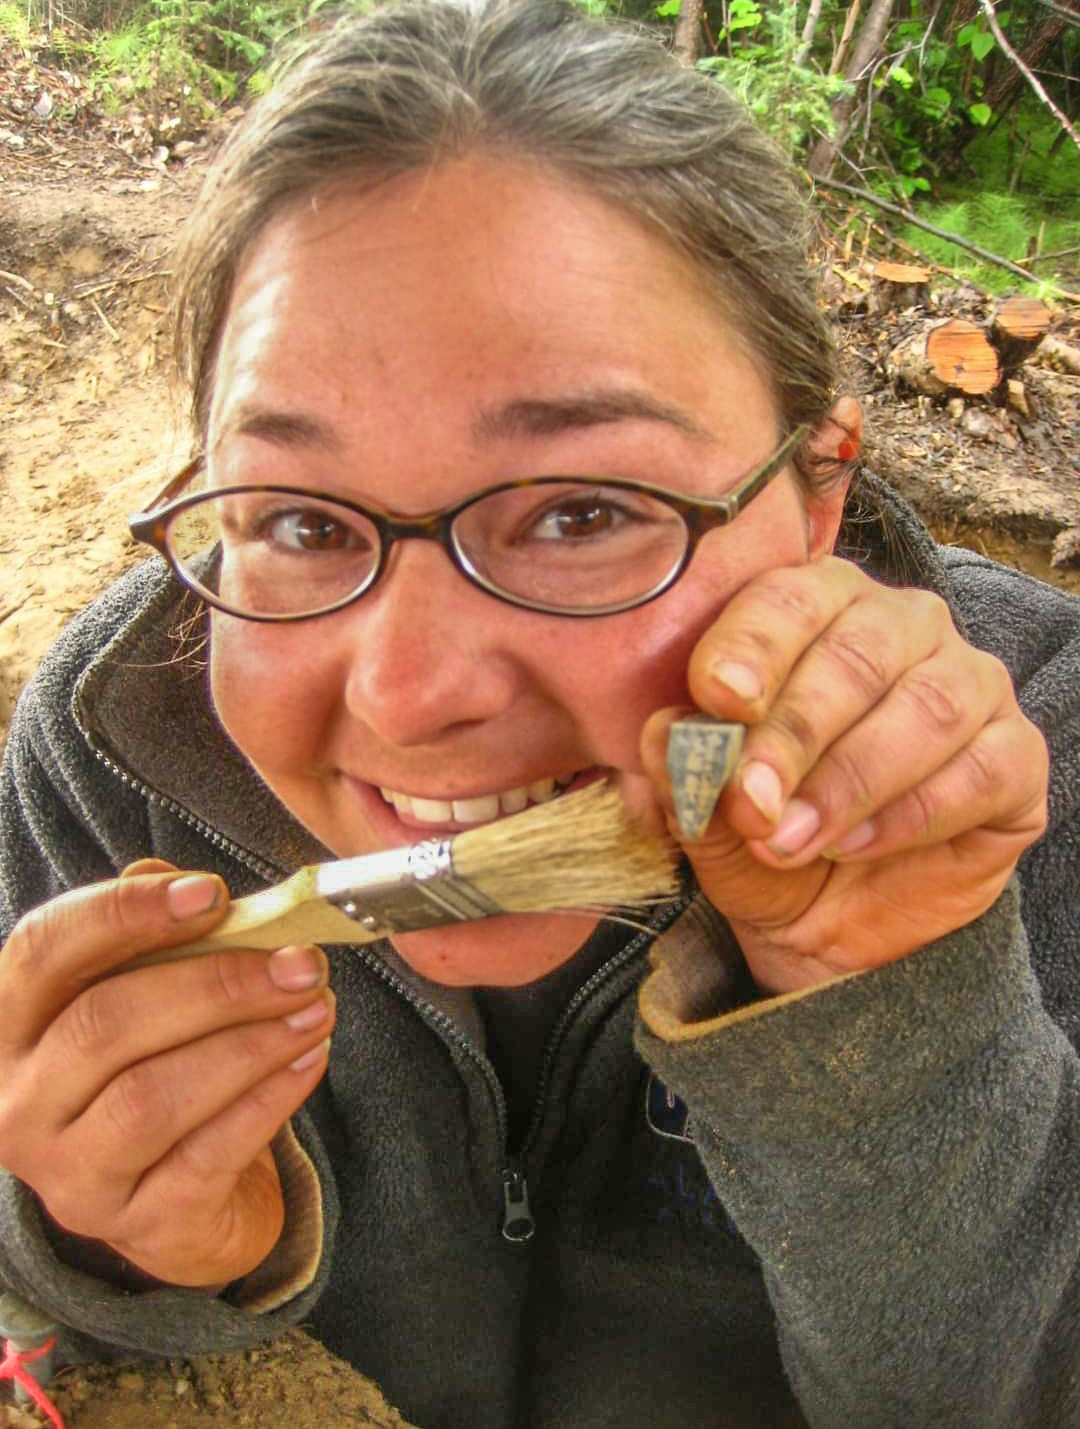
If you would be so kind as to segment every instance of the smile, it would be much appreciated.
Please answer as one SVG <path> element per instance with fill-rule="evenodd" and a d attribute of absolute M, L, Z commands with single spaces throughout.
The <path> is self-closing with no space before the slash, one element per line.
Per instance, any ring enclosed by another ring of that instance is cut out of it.
<path fill-rule="evenodd" d="M 381 797 L 400 815 L 416 822 L 444 825 L 452 822 L 462 824 L 490 822 L 502 816 L 519 813 L 531 804 L 547 802 L 565 790 L 576 776 L 572 774 L 564 778 L 548 777 L 500 792 L 460 799 L 446 800 L 422 798 L 386 788 L 380 788 Z"/>

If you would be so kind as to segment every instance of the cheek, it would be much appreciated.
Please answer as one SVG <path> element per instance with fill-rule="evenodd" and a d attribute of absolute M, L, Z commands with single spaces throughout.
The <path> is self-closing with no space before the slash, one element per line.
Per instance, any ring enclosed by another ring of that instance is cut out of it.
<path fill-rule="evenodd" d="M 723 603 L 685 588 L 688 576 L 674 591 L 641 609 L 596 621 L 586 640 L 574 632 L 561 655 L 553 655 L 549 667 L 557 671 L 560 704 L 573 712 L 575 722 L 600 761 L 628 771 L 640 771 L 639 742 L 643 724 L 657 708 L 688 703 L 687 668 L 692 649 Z"/>
<path fill-rule="evenodd" d="M 262 771 L 286 768 L 303 757 L 317 744 L 323 722 L 320 692 L 327 686 L 309 649 L 295 640 L 294 633 L 215 616 L 212 620 L 210 646 L 210 690 L 216 713 L 231 739 L 252 764 Z"/>
<path fill-rule="evenodd" d="M 563 667 L 574 681 L 573 701 L 583 725 L 603 735 L 607 747 L 616 750 L 611 762 L 627 769 L 639 769 L 638 742 L 644 721 L 657 709 L 690 703 L 686 672 L 694 648 L 738 590 L 757 575 L 778 566 L 803 564 L 807 558 L 807 531 L 801 505 L 793 500 L 783 512 L 783 520 L 765 528 L 769 538 L 747 531 L 748 538 L 732 542 L 733 531 L 719 531 L 701 541 L 690 568 L 672 590 L 649 605 L 602 622 L 603 638 L 586 650 L 584 641 L 568 655 Z"/>

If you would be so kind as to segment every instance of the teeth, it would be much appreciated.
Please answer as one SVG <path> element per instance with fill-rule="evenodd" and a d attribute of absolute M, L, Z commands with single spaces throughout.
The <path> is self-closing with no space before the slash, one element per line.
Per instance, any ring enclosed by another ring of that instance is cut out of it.
<path fill-rule="evenodd" d="M 452 822 L 466 824 L 490 822 L 502 815 L 509 815 L 523 811 L 531 803 L 548 802 L 572 780 L 573 774 L 558 780 L 550 776 L 525 786 L 518 786 L 499 793 L 449 801 L 415 797 L 381 786 L 380 794 L 399 814 L 416 821 L 444 825 Z"/>
<path fill-rule="evenodd" d="M 527 807 L 529 800 L 528 790 L 522 786 L 503 793 L 499 798 L 499 803 L 503 812 L 507 814 L 514 814 L 522 811 Z"/>
<path fill-rule="evenodd" d="M 465 823 L 479 823 L 490 822 L 498 817 L 500 809 L 500 798 L 497 794 L 453 801 L 452 806 L 453 817 L 456 822 Z"/>
<path fill-rule="evenodd" d="M 451 821 L 453 814 L 453 804 L 444 801 L 413 798 L 411 802 L 413 816 L 423 821 L 433 823 L 445 823 Z"/>

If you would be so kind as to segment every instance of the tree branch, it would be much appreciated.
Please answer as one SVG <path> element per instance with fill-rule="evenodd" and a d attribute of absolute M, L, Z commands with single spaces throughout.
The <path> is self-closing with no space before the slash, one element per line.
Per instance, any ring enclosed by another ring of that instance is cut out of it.
<path fill-rule="evenodd" d="M 979 0 L 980 6 L 997 43 L 1001 49 L 1025 78 L 1035 94 L 1054 115 L 1063 129 L 1069 136 L 1080 151 L 1080 137 L 1068 118 L 1054 103 L 1037 77 L 1011 46 L 1000 26 L 991 0 Z"/>
<path fill-rule="evenodd" d="M 1021 277 L 1028 282 L 1033 281 L 1031 273 L 1017 263 L 982 247 L 958 235 L 942 229 L 920 218 L 910 211 L 881 198 L 870 190 L 821 176 L 814 176 L 813 180 L 815 184 L 838 190 L 856 198 L 869 202 L 882 210 L 900 218 L 918 228 L 970 252 L 991 264 L 1005 269 Z"/>

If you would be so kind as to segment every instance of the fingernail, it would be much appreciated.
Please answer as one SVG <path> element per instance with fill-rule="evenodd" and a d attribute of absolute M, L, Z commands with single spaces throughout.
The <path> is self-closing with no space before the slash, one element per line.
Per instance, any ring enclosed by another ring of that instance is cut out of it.
<path fill-rule="evenodd" d="M 749 761 L 740 772 L 739 783 L 742 790 L 764 817 L 774 824 L 779 821 L 783 809 L 784 795 L 779 777 L 772 767 L 760 761 Z"/>
<path fill-rule="evenodd" d="M 775 853 L 782 856 L 789 856 L 800 852 L 818 832 L 821 826 L 821 816 L 812 804 L 797 798 L 791 798 L 776 828 L 768 840 L 768 847 Z"/>
<path fill-rule="evenodd" d="M 330 1008 L 328 1000 L 324 997 L 305 1007 L 287 1016 L 283 1020 L 294 1031 L 309 1031 L 320 1025 L 329 1016 Z"/>
<path fill-rule="evenodd" d="M 758 673 L 752 668 L 738 662 L 722 661 L 710 667 L 710 676 L 713 681 L 730 689 L 743 700 L 751 702 L 759 698 L 763 692 L 763 687 Z"/>
<path fill-rule="evenodd" d="M 290 1065 L 290 1069 L 300 1071 L 309 1068 L 325 1058 L 328 1052 L 330 1044 L 330 1039 L 326 1038 L 314 1048 L 294 1060 Z"/>
<path fill-rule="evenodd" d="M 171 917 L 177 921 L 187 920 L 209 911 L 219 902 L 221 895 L 221 883 L 211 875 L 193 874 L 180 877 L 170 882 L 166 891 L 166 901 Z"/>
<path fill-rule="evenodd" d="M 824 856 L 828 858 L 845 856 L 859 851 L 871 843 L 876 835 L 876 826 L 872 820 L 865 820 L 857 825 L 828 849 L 824 851 Z"/>
<path fill-rule="evenodd" d="M 275 950 L 271 955 L 268 962 L 269 975 L 275 986 L 284 991 L 298 991 L 316 987 L 323 978 L 323 959 L 313 948 L 290 946 Z"/>

